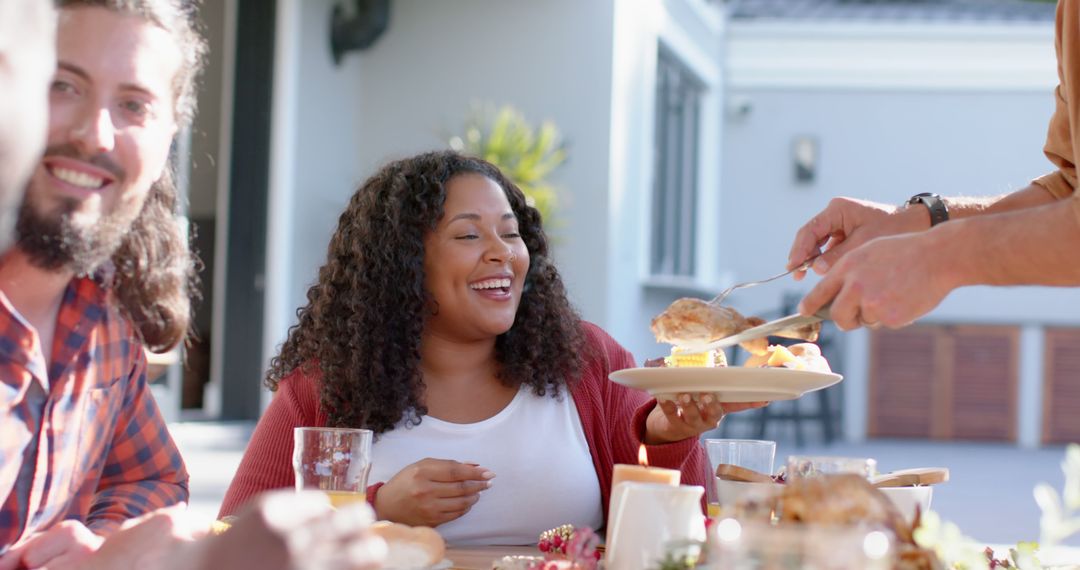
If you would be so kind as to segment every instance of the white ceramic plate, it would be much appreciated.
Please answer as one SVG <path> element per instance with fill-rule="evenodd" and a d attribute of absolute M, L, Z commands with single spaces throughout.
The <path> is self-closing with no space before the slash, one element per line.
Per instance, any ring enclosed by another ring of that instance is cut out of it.
<path fill-rule="evenodd" d="M 838 382 L 843 378 L 838 374 L 780 368 L 754 368 L 732 367 L 708 368 L 666 368 L 657 367 L 624 369 L 609 374 L 612 380 L 627 387 L 643 390 L 660 399 L 665 399 L 676 393 L 710 392 L 716 394 L 720 402 L 747 402 L 789 400 L 796 399 L 809 392 L 825 388 Z"/>

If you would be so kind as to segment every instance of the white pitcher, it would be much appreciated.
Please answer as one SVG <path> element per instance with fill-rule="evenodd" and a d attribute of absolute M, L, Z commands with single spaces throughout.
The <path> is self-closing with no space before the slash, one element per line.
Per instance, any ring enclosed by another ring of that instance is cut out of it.
<path fill-rule="evenodd" d="M 609 515 L 610 541 L 606 547 L 606 566 L 608 570 L 649 570 L 658 567 L 669 544 L 685 541 L 703 541 L 705 537 L 704 517 L 701 507 L 701 500 L 704 490 L 701 486 L 674 486 L 663 484 L 627 482 L 618 484 L 613 490 Z"/>

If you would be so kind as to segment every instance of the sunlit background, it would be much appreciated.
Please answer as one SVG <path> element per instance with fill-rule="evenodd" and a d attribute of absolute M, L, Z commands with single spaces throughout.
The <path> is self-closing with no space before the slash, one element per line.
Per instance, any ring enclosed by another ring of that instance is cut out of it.
<path fill-rule="evenodd" d="M 450 145 L 486 155 L 530 187 L 555 243 L 555 257 L 576 307 L 642 359 L 666 353 L 649 332 L 649 319 L 680 296 L 710 297 L 730 284 L 783 271 L 794 231 L 833 198 L 843 194 L 897 205 L 913 194 L 986 195 L 1010 192 L 1052 168 L 1041 153 L 1057 82 L 1053 42 L 1054 2 L 1012 0 L 205 0 L 202 13 L 213 56 L 202 85 L 199 119 L 179 151 L 196 240 L 206 265 L 197 336 L 184 355 L 161 355 L 156 392 L 192 467 L 193 508 L 213 517 L 251 427 L 270 397 L 260 385 L 266 364 L 284 337 L 321 263 L 338 215 L 359 183 L 385 161 Z M 1080 289 L 972 288 L 956 292 L 917 325 L 901 331 L 826 333 L 823 351 L 846 380 L 827 391 L 728 419 L 713 436 L 777 438 L 780 457 L 795 451 L 878 457 L 882 470 L 935 465 L 953 468 L 953 481 L 937 489 L 935 508 L 978 539 L 1001 542 L 1038 538 L 1039 511 L 1030 492 L 1038 480 L 1061 486 L 1062 443 L 1080 440 Z M 771 317 L 790 312 L 814 279 L 802 283 L 786 280 L 731 295 L 730 303 L 745 313 Z"/>

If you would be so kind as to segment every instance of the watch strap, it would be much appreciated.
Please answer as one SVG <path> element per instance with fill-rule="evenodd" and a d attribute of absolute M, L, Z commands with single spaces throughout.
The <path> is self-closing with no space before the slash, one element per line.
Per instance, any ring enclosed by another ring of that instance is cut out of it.
<path fill-rule="evenodd" d="M 949 214 L 948 209 L 943 199 L 937 194 L 927 192 L 914 195 L 904 205 L 922 204 L 928 209 L 930 216 L 930 222 L 932 227 L 949 219 Z"/>

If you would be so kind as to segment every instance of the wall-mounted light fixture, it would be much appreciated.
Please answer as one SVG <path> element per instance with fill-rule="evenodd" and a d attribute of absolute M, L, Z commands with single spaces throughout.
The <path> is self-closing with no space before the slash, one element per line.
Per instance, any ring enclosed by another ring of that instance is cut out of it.
<path fill-rule="evenodd" d="M 798 184 L 812 184 L 816 178 L 819 156 L 819 145 L 816 137 L 805 135 L 799 135 L 794 138 L 792 144 L 792 155 L 794 180 Z"/>
<path fill-rule="evenodd" d="M 735 119 L 744 119 L 748 117 L 753 110 L 753 102 L 748 96 L 740 94 L 733 94 L 728 98 L 726 106 L 729 116 Z"/>
<path fill-rule="evenodd" d="M 372 46 L 389 25 L 390 0 L 352 0 L 354 6 L 351 11 L 347 10 L 339 3 L 334 4 L 331 21 L 331 49 L 335 64 L 339 66 L 345 53 L 354 50 L 362 50 Z"/>

